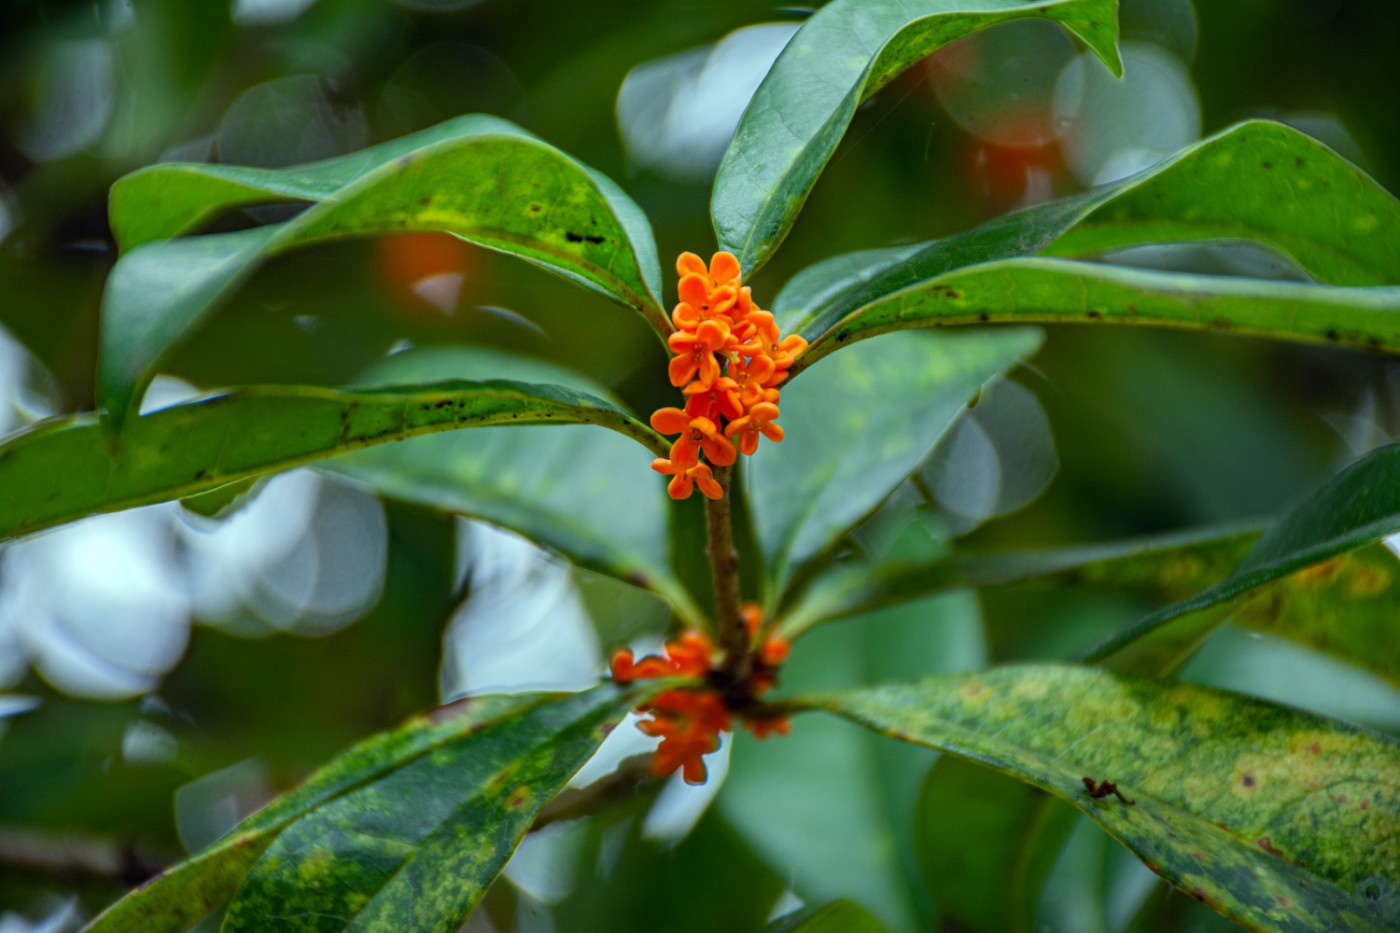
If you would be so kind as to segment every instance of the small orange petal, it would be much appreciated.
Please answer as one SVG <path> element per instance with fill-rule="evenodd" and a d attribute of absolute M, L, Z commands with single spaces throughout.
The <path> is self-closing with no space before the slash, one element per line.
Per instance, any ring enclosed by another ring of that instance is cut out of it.
<path fill-rule="evenodd" d="M 690 429 L 691 418 L 682 410 L 674 407 L 666 407 L 657 410 L 652 415 L 650 421 L 652 428 L 661 434 L 666 435 L 678 434 Z"/>
<path fill-rule="evenodd" d="M 737 456 L 735 449 L 732 443 L 722 437 L 716 436 L 702 441 L 702 447 L 707 458 L 716 466 L 724 467 L 733 464 Z"/>
<path fill-rule="evenodd" d="M 710 295 L 710 287 L 708 278 L 701 274 L 688 274 L 680 280 L 678 287 L 678 294 L 680 301 L 690 304 L 704 312 L 712 303 Z"/>
<path fill-rule="evenodd" d="M 668 376 L 672 385 L 678 387 L 686 385 L 694 377 L 701 367 L 700 363 L 695 360 L 692 355 L 675 356 L 668 366 Z"/>
<path fill-rule="evenodd" d="M 689 252 L 682 252 L 678 258 L 676 264 L 677 275 L 682 277 L 692 274 L 708 275 L 708 271 L 702 258 L 696 254 Z"/>
<path fill-rule="evenodd" d="M 709 268 L 710 278 L 717 284 L 724 285 L 739 277 L 741 271 L 739 262 L 733 254 L 725 251 L 715 253 L 712 257 Z"/>

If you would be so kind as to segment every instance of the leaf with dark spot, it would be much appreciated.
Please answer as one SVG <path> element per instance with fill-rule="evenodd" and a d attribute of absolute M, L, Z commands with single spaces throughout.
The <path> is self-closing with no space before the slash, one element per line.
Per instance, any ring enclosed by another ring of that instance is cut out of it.
<path fill-rule="evenodd" d="M 357 745 L 318 770 L 302 786 L 249 817 L 224 838 L 123 897 L 91 922 L 86 933 L 178 933 L 233 895 L 254 863 L 287 831 L 294 834 L 325 808 L 343 816 L 368 796 L 387 799 L 385 788 L 405 786 L 406 774 L 437 779 L 426 782 L 442 797 L 433 802 L 441 809 L 446 798 L 464 812 L 473 801 L 480 805 L 481 823 L 463 828 L 482 834 L 481 846 L 495 852 L 456 882 L 457 905 L 468 886 L 485 887 L 541 808 L 564 784 L 602 740 L 605 727 L 614 725 L 647 693 L 620 690 L 610 683 L 583 693 L 476 697 L 440 708 Z M 512 787 L 530 786 L 534 797 L 531 807 L 503 816 L 489 806 L 500 788 L 491 782 L 509 771 L 518 776 Z M 400 799 L 397 813 L 383 812 L 379 825 L 389 831 L 419 819 L 416 798 Z M 271 897 L 273 892 L 246 881 L 237 915 L 248 919 L 248 905 L 256 896 Z M 270 910 L 252 928 L 269 929 L 273 922 Z M 303 893 L 310 899 L 325 894 L 308 885 Z M 351 872 L 370 867 L 347 861 L 343 867 Z M 274 861 L 288 849 L 286 845 L 270 850 Z M 459 919 L 470 907 L 460 907 Z"/>
<path fill-rule="evenodd" d="M 44 422 L 0 445 L 0 484 L 9 491 L 0 500 L 0 540 L 14 538 L 91 514 L 200 494 L 255 477 L 397 441 L 406 450 L 389 458 L 347 459 L 330 465 L 375 485 L 375 464 L 419 456 L 421 436 L 470 428 L 481 437 L 467 445 L 479 466 L 477 503 L 436 502 L 486 518 L 564 553 L 579 564 L 625 579 L 644 579 L 686 618 L 697 618 L 692 601 L 669 571 L 665 557 L 667 502 L 663 483 L 648 469 L 649 457 L 667 455 L 667 441 L 620 409 L 604 390 L 559 367 L 523 362 L 503 354 L 455 354 L 440 352 L 399 354 L 391 360 L 401 378 L 381 372 L 378 387 L 339 390 L 292 386 L 245 387 L 215 398 L 175 406 L 133 420 L 114 448 L 91 414 Z M 550 514 L 550 497 L 522 482 L 550 461 L 545 451 L 586 457 L 577 475 L 604 470 L 610 481 L 632 469 L 632 485 L 612 484 L 596 492 L 591 509 L 569 502 Z M 454 485 L 459 500 L 474 484 L 465 480 Z M 520 375 L 540 383 L 494 379 L 501 374 Z M 425 480 L 412 491 L 420 498 L 435 486 Z M 464 373 L 484 377 L 482 382 L 449 378 Z M 460 458 L 435 461 L 439 468 L 450 469 Z M 586 517 L 599 510 L 608 513 L 593 524 Z M 619 508 L 638 521 L 617 518 Z"/>
<path fill-rule="evenodd" d="M 838 256 L 800 272 L 774 299 L 774 312 L 784 330 L 801 333 L 812 344 L 795 371 L 836 349 L 838 333 L 861 338 L 899 328 L 983 322 L 1072 322 L 1088 319 L 1161 326 L 1209 327 L 1224 322 L 1232 331 L 1290 339 L 1336 342 L 1399 352 L 1400 282 L 1400 245 L 1394 237 L 1364 235 L 1366 230 L 1400 227 L 1400 202 L 1365 174 L 1316 141 L 1283 124 L 1253 120 L 1228 129 L 1143 172 L 1072 197 L 1000 217 L 972 230 L 935 242 Z M 1251 241 L 1289 256 L 1323 285 L 1167 273 L 1066 261 L 1136 245 L 1225 239 Z M 1242 175 L 1240 168 L 1253 153 L 1307 154 L 1311 181 L 1286 173 Z M 963 294 L 952 301 L 949 288 Z"/>
<path fill-rule="evenodd" d="M 939 677 L 915 684 L 886 686 L 796 701 L 797 706 L 827 710 L 888 735 L 969 758 L 1056 795 L 1086 813 L 1167 880 L 1246 928 L 1306 933 L 1394 930 L 1400 922 L 1400 742 L 1307 713 L 1207 688 L 1137 679 L 1100 670 L 1060 665 L 1034 665 Z M 1113 795 L 1097 800 L 1083 786 L 1083 775 L 1110 782 L 1136 803 L 1129 807 Z M 1345 792 L 1346 805 L 1332 798 Z"/>
<path fill-rule="evenodd" d="M 1369 648 L 1371 635 L 1381 644 L 1393 643 L 1393 616 L 1388 609 L 1398 597 L 1390 562 L 1377 563 L 1363 558 L 1333 585 L 1333 580 L 1343 564 L 1328 566 L 1326 562 L 1400 531 L 1400 445 L 1391 445 L 1370 453 L 1346 469 L 1281 518 L 1254 546 L 1227 580 L 1147 616 L 1090 652 L 1089 660 L 1136 672 L 1167 673 L 1189 654 L 1189 649 L 1225 617 L 1227 608 L 1242 597 L 1255 596 L 1262 602 L 1244 603 L 1242 618 L 1263 628 L 1280 619 L 1279 632 L 1334 651 L 1366 665 L 1387 667 L 1395 652 Z M 1277 591 L 1278 598 L 1307 600 L 1293 607 L 1302 614 L 1321 597 L 1341 596 L 1341 600 L 1329 599 L 1327 614 L 1311 621 L 1291 612 L 1269 611 L 1267 585 L 1278 583 L 1286 588 Z M 1343 625 L 1353 605 L 1361 621 L 1359 630 L 1344 637 L 1327 634 L 1327 628 Z M 1394 681 L 1400 674 L 1391 669 L 1378 671 Z"/>
<path fill-rule="evenodd" d="M 331 163 L 267 170 L 210 165 L 160 164 L 118 181 L 112 202 L 113 224 L 130 243 L 142 243 L 124 254 L 113 269 L 104 294 L 99 359 L 99 401 L 114 425 L 124 422 L 160 360 L 266 261 L 288 250 L 326 240 L 412 230 L 448 232 L 485 247 L 520 257 L 641 312 L 663 338 L 672 327 L 659 301 L 660 269 L 649 224 L 639 208 L 610 180 L 503 120 L 472 116 Z M 154 238 L 192 229 L 205 217 L 234 205 L 287 197 L 315 202 L 288 222 L 241 232 L 158 241 Z M 607 236 L 591 241 L 570 230 L 585 223 Z M 413 146 L 411 159 L 383 159 L 407 146 Z M 129 219 L 145 211 L 165 215 L 149 222 Z M 544 213 L 532 209 L 541 202 L 551 205 Z"/>

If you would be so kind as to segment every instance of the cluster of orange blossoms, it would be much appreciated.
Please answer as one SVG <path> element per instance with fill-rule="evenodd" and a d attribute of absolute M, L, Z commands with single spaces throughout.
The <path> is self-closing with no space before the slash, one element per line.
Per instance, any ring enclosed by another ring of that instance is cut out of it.
<path fill-rule="evenodd" d="M 719 732 L 732 729 L 732 710 L 713 681 L 715 647 L 707 635 L 691 631 L 664 645 L 664 654 L 635 660 L 630 649 L 619 649 L 610 660 L 613 680 L 620 684 L 649 679 L 690 677 L 705 680 L 705 687 L 668 690 L 637 709 L 651 717 L 638 723 L 640 731 L 662 740 L 652 760 L 653 772 L 662 777 L 680 769 L 687 784 L 703 784 L 707 775 L 702 756 L 719 749 Z M 765 640 L 754 653 L 750 689 L 751 699 L 756 699 L 776 684 L 777 670 L 789 654 L 789 643 L 775 636 Z M 785 716 L 741 714 L 741 723 L 760 739 L 774 733 L 786 735 L 790 724 Z M 761 620 L 757 605 L 745 604 L 741 611 L 751 639 L 757 636 Z"/>
<path fill-rule="evenodd" d="M 673 499 L 688 499 L 696 485 L 709 498 L 720 499 L 724 491 L 712 475 L 711 466 L 724 467 L 734 463 L 738 452 L 752 456 L 761 435 L 775 442 L 783 439 L 783 430 L 778 424 L 779 385 L 787 378 L 789 368 L 808 344 L 797 334 L 782 338 L 771 312 L 759 308 L 752 300 L 750 288 L 743 285 L 738 261 L 730 252 L 715 253 L 708 267 L 700 257 L 686 251 L 677 260 L 679 302 L 671 314 L 676 330 L 667 340 L 674 355 L 668 370 L 672 384 L 682 388 L 687 400 L 684 408 L 665 407 L 652 414 L 651 425 L 659 434 L 679 436 L 670 449 L 670 458 L 653 460 L 652 469 L 673 477 L 667 488 Z"/>

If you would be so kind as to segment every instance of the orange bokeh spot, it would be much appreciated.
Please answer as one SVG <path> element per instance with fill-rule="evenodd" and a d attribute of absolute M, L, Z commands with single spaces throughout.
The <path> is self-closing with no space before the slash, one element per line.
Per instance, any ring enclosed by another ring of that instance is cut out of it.
<path fill-rule="evenodd" d="M 395 306 L 403 310 L 420 314 L 450 314 L 463 303 L 463 299 L 473 286 L 477 271 L 475 247 L 457 237 L 444 233 L 408 233 L 378 238 L 374 246 L 374 262 L 377 283 L 385 296 Z"/>

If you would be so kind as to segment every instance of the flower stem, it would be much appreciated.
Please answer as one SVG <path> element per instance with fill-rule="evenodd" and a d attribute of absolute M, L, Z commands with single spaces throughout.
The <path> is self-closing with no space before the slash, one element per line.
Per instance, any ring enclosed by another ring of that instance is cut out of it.
<path fill-rule="evenodd" d="M 739 556 L 734 544 L 731 512 L 733 467 L 714 468 L 714 477 L 726 494 L 718 500 L 706 499 L 706 512 L 708 535 L 708 550 L 714 586 L 716 619 L 720 643 L 725 655 L 723 670 L 733 682 L 742 683 L 747 681 L 751 673 L 752 662 L 749 637 L 740 615 Z"/>

